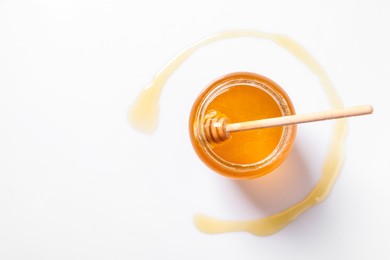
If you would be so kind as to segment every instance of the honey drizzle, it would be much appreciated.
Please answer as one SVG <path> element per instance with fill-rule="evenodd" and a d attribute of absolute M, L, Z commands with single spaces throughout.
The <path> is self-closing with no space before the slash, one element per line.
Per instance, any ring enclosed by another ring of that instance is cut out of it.
<path fill-rule="evenodd" d="M 159 110 L 158 105 L 161 92 L 163 87 L 168 79 L 175 71 L 192 53 L 201 48 L 214 42 L 226 39 L 233 38 L 249 37 L 269 40 L 286 49 L 305 65 L 313 73 L 317 76 L 330 102 L 331 108 L 339 108 L 343 107 L 343 103 L 322 66 L 316 61 L 312 55 L 308 52 L 299 44 L 292 39 L 284 35 L 267 33 L 253 30 L 232 30 L 216 34 L 193 44 L 179 54 L 174 58 L 163 68 L 156 74 L 153 80 L 141 93 L 129 111 L 129 120 L 132 126 L 138 130 L 147 133 L 153 133 L 157 127 Z M 302 201 L 279 213 L 257 220 L 222 220 L 201 214 L 197 214 L 194 219 L 196 225 L 198 229 L 206 233 L 218 233 L 238 231 L 246 231 L 255 235 L 264 236 L 273 234 L 282 229 L 308 209 L 326 199 L 330 192 L 341 170 L 344 155 L 343 146 L 347 131 L 347 123 L 346 119 L 341 119 L 336 121 L 333 129 L 331 143 L 322 167 L 322 174 L 319 181 L 308 195 Z"/>

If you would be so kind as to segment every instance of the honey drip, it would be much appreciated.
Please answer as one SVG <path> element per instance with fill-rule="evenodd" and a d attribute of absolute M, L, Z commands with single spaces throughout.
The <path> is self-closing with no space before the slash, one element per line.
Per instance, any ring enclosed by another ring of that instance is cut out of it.
<path fill-rule="evenodd" d="M 232 30 L 216 34 L 193 44 L 179 54 L 173 59 L 161 70 L 156 75 L 153 80 L 141 93 L 129 112 L 129 120 L 132 126 L 138 130 L 147 133 L 152 133 L 157 128 L 159 111 L 158 106 L 161 90 L 168 79 L 183 62 L 193 53 L 197 50 L 211 43 L 226 39 L 234 38 L 249 37 L 269 40 L 287 50 L 305 65 L 313 73 L 317 76 L 329 100 L 331 108 L 342 108 L 343 104 L 335 89 L 326 73 L 320 64 L 315 60 L 313 56 L 294 40 L 286 36 L 279 34 L 266 33 L 253 30 Z M 223 220 L 211 217 L 201 214 L 196 215 L 194 220 L 197 227 L 202 231 L 206 233 L 218 233 L 240 231 L 245 231 L 256 235 L 263 236 L 270 235 L 282 229 L 308 209 L 326 199 L 330 192 L 340 172 L 342 166 L 344 153 L 343 148 L 347 130 L 347 123 L 346 119 L 336 120 L 332 133 L 331 143 L 322 167 L 322 173 L 321 178 L 309 194 L 302 201 L 279 213 L 257 220 Z"/>

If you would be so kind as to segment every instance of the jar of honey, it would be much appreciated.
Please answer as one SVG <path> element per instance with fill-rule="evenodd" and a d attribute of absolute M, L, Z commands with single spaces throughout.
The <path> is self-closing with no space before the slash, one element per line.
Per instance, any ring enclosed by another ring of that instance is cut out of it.
<path fill-rule="evenodd" d="M 293 145 L 296 133 L 296 125 L 282 126 L 230 133 L 228 140 L 220 143 L 212 142 L 206 137 L 205 122 L 209 117 L 217 115 L 227 118 L 228 123 L 232 123 L 291 115 L 295 113 L 293 105 L 286 92 L 275 82 L 261 75 L 247 72 L 238 72 L 226 75 L 214 81 L 205 88 L 196 100 L 190 113 L 189 126 L 190 138 L 195 151 L 201 160 L 210 168 L 224 176 L 239 179 L 257 178 L 266 174 L 278 167 L 287 157 Z"/>

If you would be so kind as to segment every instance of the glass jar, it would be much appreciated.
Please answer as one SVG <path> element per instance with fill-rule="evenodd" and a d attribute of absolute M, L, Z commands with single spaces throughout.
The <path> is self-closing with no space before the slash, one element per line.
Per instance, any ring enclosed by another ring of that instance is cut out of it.
<path fill-rule="evenodd" d="M 190 138 L 195 151 L 201 160 L 210 168 L 222 175 L 230 178 L 243 179 L 257 178 L 266 174 L 278 167 L 287 157 L 293 145 L 296 133 L 296 125 L 284 126 L 244 131 L 231 133 L 229 139 L 221 143 L 215 143 L 207 141 L 204 125 L 207 118 L 214 115 L 226 117 L 229 123 L 233 123 L 295 114 L 293 104 L 285 91 L 277 84 L 271 80 L 261 75 L 247 72 L 239 72 L 226 75 L 214 81 L 205 88 L 195 101 L 190 114 L 189 125 Z"/>

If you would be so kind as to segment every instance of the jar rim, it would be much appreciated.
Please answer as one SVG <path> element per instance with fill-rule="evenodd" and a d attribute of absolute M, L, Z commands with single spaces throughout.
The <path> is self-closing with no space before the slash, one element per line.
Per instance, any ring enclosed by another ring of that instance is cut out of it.
<path fill-rule="evenodd" d="M 258 88 L 268 95 L 274 100 L 283 116 L 294 114 L 295 112 L 293 105 L 286 92 L 277 84 L 271 80 L 259 74 L 244 72 L 237 72 L 228 74 L 212 82 L 200 95 L 197 102 L 194 103 L 195 114 L 192 120 L 192 133 L 200 152 L 217 164 L 217 171 L 223 175 L 235 178 L 255 178 L 265 174 L 278 166 L 285 158 L 279 158 L 290 148 L 295 137 L 296 125 L 283 126 L 282 134 L 277 145 L 272 152 L 262 159 L 253 163 L 241 163 L 231 162 L 221 157 L 213 151 L 212 146 L 208 140 L 207 142 L 204 126 L 207 109 L 210 103 L 218 96 L 231 88 L 239 86 L 248 86 Z M 271 165 L 275 163 L 279 164 L 274 167 Z M 266 167 L 270 170 L 265 171 Z M 280 163 L 276 162 L 280 159 Z"/>

